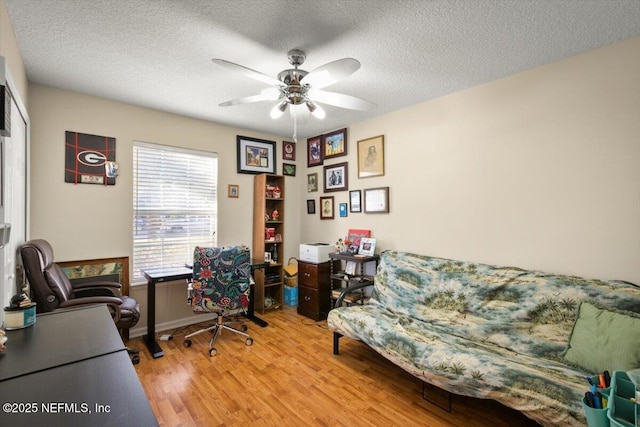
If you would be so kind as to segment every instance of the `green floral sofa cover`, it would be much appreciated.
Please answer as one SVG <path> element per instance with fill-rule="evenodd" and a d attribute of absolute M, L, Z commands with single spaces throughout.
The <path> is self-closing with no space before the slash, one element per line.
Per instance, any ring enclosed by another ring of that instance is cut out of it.
<path fill-rule="evenodd" d="M 363 341 L 385 357 L 420 379 L 456 394 L 496 400 L 523 413 L 528 417 L 544 425 L 586 425 L 581 402 L 587 387 L 585 376 L 595 374 L 569 364 L 563 358 L 581 301 L 587 301 L 601 308 L 628 313 L 640 313 L 640 287 L 626 282 L 591 280 L 513 268 L 470 263 L 394 251 L 385 251 L 381 255 L 371 299 L 365 305 L 334 308 L 328 315 L 328 328 L 334 332 L 334 353 L 338 354 L 338 338 L 342 335 Z"/>

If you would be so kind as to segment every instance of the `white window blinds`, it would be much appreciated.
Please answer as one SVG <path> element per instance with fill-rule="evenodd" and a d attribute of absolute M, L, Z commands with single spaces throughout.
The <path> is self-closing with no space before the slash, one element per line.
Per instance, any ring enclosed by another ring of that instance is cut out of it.
<path fill-rule="evenodd" d="M 186 263 L 192 263 L 194 246 L 216 246 L 217 212 L 217 177 L 218 161 L 216 153 L 184 149 L 134 141 L 133 154 L 133 249 L 132 275 L 134 282 L 144 280 L 143 271 L 150 268 L 177 266 L 182 266 Z"/>

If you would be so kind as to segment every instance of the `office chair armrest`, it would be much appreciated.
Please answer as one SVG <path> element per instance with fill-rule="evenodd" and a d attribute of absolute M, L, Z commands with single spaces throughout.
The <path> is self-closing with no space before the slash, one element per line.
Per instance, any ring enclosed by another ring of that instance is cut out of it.
<path fill-rule="evenodd" d="M 115 322 L 119 322 L 121 314 L 120 311 L 120 306 L 123 302 L 120 298 L 107 296 L 98 296 L 96 297 L 89 297 L 77 298 L 73 299 L 60 303 L 59 308 L 68 308 L 78 306 L 94 304 L 107 304 L 109 310 Z"/>
<path fill-rule="evenodd" d="M 117 297 L 122 295 L 121 292 L 122 285 L 120 283 L 107 281 L 94 281 L 90 282 L 85 282 L 73 283 L 72 286 L 75 294 L 81 297 L 100 296 L 112 296 Z"/>

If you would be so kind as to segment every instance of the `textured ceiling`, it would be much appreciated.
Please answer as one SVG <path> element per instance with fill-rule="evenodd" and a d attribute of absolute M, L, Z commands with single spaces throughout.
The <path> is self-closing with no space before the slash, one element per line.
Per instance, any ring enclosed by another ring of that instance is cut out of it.
<path fill-rule="evenodd" d="M 308 71 L 342 57 L 354 57 L 363 64 L 358 72 L 326 89 L 360 97 L 378 104 L 377 110 L 367 113 L 326 106 L 325 120 L 312 118 L 298 127 L 298 139 L 320 134 L 440 96 L 575 55 L 588 50 L 640 35 L 640 0 L 480 0 L 476 1 L 370 0 L 5 0 L 30 81 L 155 109 L 268 133 L 291 139 L 294 123 L 288 114 L 275 121 L 268 117 L 273 102 L 219 108 L 221 102 L 258 93 L 267 86 L 213 65 L 211 58 L 223 58 L 275 77 L 279 71 L 290 67 L 286 52 L 294 47 L 305 51 L 308 57 L 302 68 Z"/>

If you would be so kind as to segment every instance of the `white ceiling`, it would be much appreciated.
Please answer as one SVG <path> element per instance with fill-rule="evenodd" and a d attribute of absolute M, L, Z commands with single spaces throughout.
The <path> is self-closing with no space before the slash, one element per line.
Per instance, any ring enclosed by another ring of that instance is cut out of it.
<path fill-rule="evenodd" d="M 399 109 L 558 60 L 605 45 L 640 35 L 640 0 L 439 0 L 110 0 L 5 0 L 30 81 L 155 109 L 268 133 L 291 139 L 294 124 L 288 114 L 275 121 L 268 117 L 273 102 L 219 108 L 221 102 L 258 93 L 267 86 L 213 65 L 211 58 L 223 58 L 275 77 L 279 71 L 290 67 L 286 52 L 294 47 L 305 51 L 308 59 L 301 68 L 308 71 L 342 57 L 354 57 L 362 63 L 360 70 L 326 90 L 352 95 L 377 103 L 377 110 L 367 113 L 326 106 L 327 117 L 321 121 L 313 118 L 298 128 L 298 139 L 314 136 Z"/>

